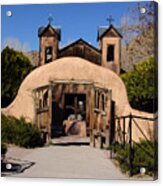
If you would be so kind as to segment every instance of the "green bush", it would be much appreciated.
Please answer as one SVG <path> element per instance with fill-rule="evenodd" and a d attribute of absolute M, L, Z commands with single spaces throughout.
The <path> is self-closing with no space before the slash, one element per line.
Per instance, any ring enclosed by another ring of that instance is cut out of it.
<path fill-rule="evenodd" d="M 7 47 L 1 52 L 1 67 L 2 71 L 1 82 L 1 107 L 5 107 L 9 105 L 14 99 L 17 94 L 19 88 L 22 82 L 25 78 L 33 69 L 33 67 L 30 61 L 22 52 L 16 51 L 14 49 Z"/>
<path fill-rule="evenodd" d="M 129 158 L 129 145 L 127 144 L 124 146 L 121 145 L 117 143 L 117 144 L 114 145 L 113 148 L 114 153 L 116 153 L 116 157 L 115 158 L 119 163 L 121 169 L 123 173 L 125 173 L 129 171 L 129 160 L 128 162 Z"/>
<path fill-rule="evenodd" d="M 146 174 L 151 175 L 153 175 L 157 169 L 158 164 L 157 163 L 157 142 L 148 141 L 144 141 L 144 140 L 139 143 L 138 144 L 134 143 L 132 148 L 133 160 L 133 174 L 137 174 L 140 173 L 140 169 L 141 167 L 145 167 L 146 169 Z M 129 170 L 129 159 L 130 151 L 129 144 L 127 144 L 124 146 L 121 145 L 117 143 L 117 144 L 114 145 L 113 149 L 116 154 L 116 155 L 115 159 L 118 160 L 122 172 L 128 172 Z"/>
<path fill-rule="evenodd" d="M 135 65 L 133 70 L 121 75 L 121 77 L 124 82 L 127 89 L 128 95 L 129 100 L 132 107 L 143 111 L 152 112 L 152 113 L 157 111 L 158 103 L 158 77 L 157 66 L 157 62 L 155 58 L 151 57 L 149 59 L 139 63 Z"/>
<path fill-rule="evenodd" d="M 11 116 L 7 117 L 3 115 L 2 114 L 1 121 L 1 134 L 2 142 L 14 144 L 19 146 L 28 148 L 39 147 L 43 145 L 43 139 L 42 139 L 40 131 L 36 128 L 31 125 L 31 123 L 27 123 L 24 118 L 17 119 L 17 118 Z"/>

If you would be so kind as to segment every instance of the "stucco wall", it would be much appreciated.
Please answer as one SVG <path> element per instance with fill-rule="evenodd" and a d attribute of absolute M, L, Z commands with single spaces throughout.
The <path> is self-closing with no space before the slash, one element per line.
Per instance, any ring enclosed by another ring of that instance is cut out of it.
<path fill-rule="evenodd" d="M 89 80 L 94 82 L 100 86 L 105 88 L 112 89 L 112 98 L 115 102 L 115 114 L 118 116 L 127 115 L 131 113 L 137 115 L 148 117 L 153 117 L 153 114 L 146 113 L 135 110 L 131 108 L 128 101 L 126 89 L 124 84 L 120 77 L 110 70 L 93 64 L 83 59 L 76 57 L 67 57 L 58 59 L 51 63 L 39 67 L 30 73 L 25 79 L 22 83 L 20 87 L 17 95 L 14 101 L 6 108 L 1 111 L 7 115 L 13 115 L 18 118 L 23 116 L 32 122 L 34 121 L 34 105 L 32 95 L 32 91 L 34 88 L 48 84 L 50 80 L 56 79 L 57 80 L 65 79 L 70 80 L 74 79 L 77 80 Z M 135 135 L 137 135 L 135 132 L 134 131 Z"/>

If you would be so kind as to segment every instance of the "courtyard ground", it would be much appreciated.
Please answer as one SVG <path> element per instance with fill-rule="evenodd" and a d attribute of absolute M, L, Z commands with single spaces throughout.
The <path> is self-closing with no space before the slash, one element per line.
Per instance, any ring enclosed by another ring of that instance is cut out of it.
<path fill-rule="evenodd" d="M 26 149 L 15 147 L 10 147 L 7 153 L 7 157 L 11 157 L 17 159 L 35 163 L 23 172 L 18 174 L 14 174 L 11 176 L 26 177 L 42 177 L 65 178 L 81 178 L 104 179 L 126 179 L 128 178 L 119 171 L 119 170 L 112 162 L 109 158 L 109 151 L 102 150 L 91 147 L 87 145 L 82 145 L 56 146 L 52 145 L 50 146 L 41 148 L 31 149 Z"/>
<path fill-rule="evenodd" d="M 4 176 L 29 177 L 39 177 L 62 178 L 68 178 L 103 179 L 122 180 L 126 179 L 137 180 L 152 180 L 152 177 L 146 176 L 135 176 L 130 178 L 126 175 L 121 173 L 120 169 L 116 166 L 110 158 L 110 151 L 106 150 L 103 150 L 89 146 L 89 138 L 83 138 L 76 136 L 72 136 L 70 137 L 65 137 L 57 138 L 52 140 L 52 145 L 40 148 L 30 149 L 21 148 L 16 146 L 9 146 L 6 157 L 10 162 L 17 163 L 21 164 L 21 169 L 19 173 L 18 172 L 14 173 L 4 174 Z"/>

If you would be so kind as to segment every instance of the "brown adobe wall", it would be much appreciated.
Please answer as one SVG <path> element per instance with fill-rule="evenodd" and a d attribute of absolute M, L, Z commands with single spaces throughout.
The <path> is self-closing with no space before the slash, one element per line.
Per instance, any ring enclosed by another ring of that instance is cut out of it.
<path fill-rule="evenodd" d="M 23 82 L 20 87 L 17 95 L 14 101 L 6 108 L 1 111 L 7 115 L 12 115 L 18 118 L 24 116 L 28 120 L 32 122 L 34 121 L 34 105 L 32 95 L 32 91 L 34 88 L 48 84 L 50 80 L 54 79 L 58 80 L 62 79 L 73 80 L 71 79 L 80 80 L 89 80 L 94 82 L 105 88 L 112 89 L 112 97 L 116 104 L 115 107 L 115 112 L 117 116 L 127 115 L 131 113 L 135 115 L 139 115 L 146 117 L 153 117 L 153 114 L 138 111 L 131 108 L 128 101 L 126 89 L 124 84 L 120 77 L 116 74 L 110 70 L 103 67 L 98 66 L 91 63 L 86 60 L 76 57 L 67 57 L 58 59 L 51 63 L 39 67 L 33 71 L 27 76 Z M 145 122 L 142 121 L 138 123 L 141 124 L 142 129 L 148 133 L 149 137 L 149 130 L 147 131 L 146 126 L 149 128 L 150 127 L 144 124 Z M 141 136 L 140 134 L 137 134 L 136 129 L 133 129 L 134 136 L 135 140 L 139 140 Z M 150 131 L 153 133 L 154 124 L 151 124 Z"/>

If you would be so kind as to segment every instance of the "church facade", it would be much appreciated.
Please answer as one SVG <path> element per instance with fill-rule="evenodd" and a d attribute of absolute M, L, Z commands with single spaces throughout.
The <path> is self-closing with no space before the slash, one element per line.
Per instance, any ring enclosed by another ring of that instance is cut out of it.
<path fill-rule="evenodd" d="M 40 45 L 39 52 L 39 66 L 49 63 L 59 58 L 70 56 L 79 57 L 83 58 L 97 65 L 105 67 L 110 69 L 116 73 L 116 74 L 120 74 L 121 66 L 120 57 L 121 59 L 121 40 L 122 36 L 118 30 L 112 25 L 108 27 L 99 27 L 98 31 L 97 40 L 99 44 L 99 48 L 97 48 L 93 46 L 87 42 L 82 39 L 80 39 L 61 49 L 59 49 L 59 43 L 61 39 L 61 31 L 60 27 L 53 26 L 49 23 L 46 27 L 41 27 L 38 29 L 39 45 Z"/>

